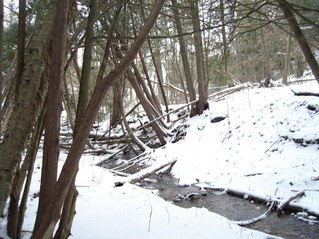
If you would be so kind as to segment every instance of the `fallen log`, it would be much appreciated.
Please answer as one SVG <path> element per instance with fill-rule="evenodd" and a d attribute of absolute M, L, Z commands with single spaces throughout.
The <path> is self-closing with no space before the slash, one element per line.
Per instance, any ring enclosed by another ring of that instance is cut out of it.
<path fill-rule="evenodd" d="M 314 96 L 319 97 L 319 93 L 315 92 L 305 92 L 299 91 L 297 92 L 293 90 L 290 90 L 295 94 L 293 95 L 300 96 Z"/>
<path fill-rule="evenodd" d="M 264 203 L 268 203 L 272 201 L 271 198 L 258 195 L 254 195 L 251 193 L 244 192 L 229 188 L 224 190 L 229 194 L 233 195 L 247 199 L 252 199 L 256 201 Z M 295 211 L 302 211 L 306 212 L 311 215 L 313 215 L 317 217 L 319 217 L 319 211 L 310 209 L 308 208 L 292 202 L 293 198 L 284 208 L 288 210 Z M 283 200 L 275 200 L 277 205 L 280 205 L 282 201 Z M 302 191 L 306 191 L 308 190 L 304 190 Z M 299 194 L 298 192 L 297 195 Z"/>
<path fill-rule="evenodd" d="M 202 186 L 204 185 L 198 186 L 196 184 L 193 186 L 196 186 L 202 189 L 210 189 L 214 190 L 221 191 L 221 193 L 225 193 L 246 199 L 247 200 L 252 200 L 267 204 L 267 203 L 271 203 L 273 200 L 269 197 L 259 195 L 255 195 L 252 193 L 242 191 L 230 188 L 222 188 L 216 187 Z M 305 189 L 301 191 L 296 191 L 296 194 L 288 199 L 289 203 L 288 204 L 281 206 L 283 210 L 284 208 L 288 210 L 300 212 L 305 212 L 309 214 L 314 216 L 319 217 L 319 211 L 308 208 L 297 203 L 291 202 L 301 196 L 302 192 L 311 191 L 319 191 L 315 189 Z M 275 200 L 276 204 L 276 205 L 280 205 L 286 201 L 278 200 L 279 199 Z M 293 197 L 297 197 L 295 198 L 293 200 Z"/>
<path fill-rule="evenodd" d="M 258 217 L 243 221 L 231 221 L 231 222 L 241 226 L 246 226 L 262 220 L 267 218 L 271 213 L 273 211 L 277 208 L 277 210 L 280 214 L 289 204 L 289 203 L 298 198 L 303 196 L 304 194 L 304 190 L 300 191 L 291 197 L 284 201 L 279 202 L 278 200 L 272 200 L 269 209 L 264 213 Z"/>

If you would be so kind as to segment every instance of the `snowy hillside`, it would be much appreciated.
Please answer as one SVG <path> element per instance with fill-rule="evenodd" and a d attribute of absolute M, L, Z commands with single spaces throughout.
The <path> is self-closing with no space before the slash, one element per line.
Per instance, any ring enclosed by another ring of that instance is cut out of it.
<path fill-rule="evenodd" d="M 319 92 L 319 87 L 317 82 L 286 87 L 260 89 L 249 89 L 230 95 L 225 100 L 211 104 L 210 110 L 203 115 L 189 120 L 186 139 L 175 144 L 169 144 L 163 150 L 159 150 L 153 155 L 158 161 L 168 158 L 176 158 L 177 162 L 171 172 L 180 179 L 179 184 L 190 184 L 199 182 L 205 186 L 220 188 L 231 188 L 245 193 L 273 199 L 286 200 L 301 190 L 305 190 L 305 195 L 295 202 L 312 212 L 319 214 L 319 97 L 311 96 L 295 96 L 290 89 L 308 91 Z M 216 123 L 211 123 L 211 120 L 218 116 L 226 116 L 226 120 Z"/>
<path fill-rule="evenodd" d="M 159 149 L 149 152 L 149 163 L 155 166 L 173 160 L 177 160 L 171 172 L 179 180 L 179 184 L 195 184 L 206 187 L 232 189 L 246 194 L 279 201 L 284 200 L 303 190 L 305 194 L 292 202 L 315 214 L 319 215 L 319 97 L 309 96 L 295 96 L 290 89 L 319 92 L 319 85 L 315 82 L 307 84 L 265 89 L 247 89 L 233 94 L 221 101 L 210 104 L 210 110 L 187 121 L 186 137 L 176 143 L 170 143 Z M 120 187 L 113 187 L 115 182 L 127 179 L 112 174 L 109 170 L 94 165 L 106 156 L 95 156 L 83 155 L 76 184 L 79 191 L 76 214 L 71 238 L 82 239 L 130 238 L 134 239 L 153 238 L 226 238 L 277 238 L 260 232 L 240 227 L 223 217 L 202 208 L 183 209 L 156 196 L 156 191 L 150 191 L 128 183 Z M 35 217 L 38 200 L 32 196 L 38 192 L 41 167 L 41 155 L 38 155 L 24 228 L 25 234 L 23 238 L 30 238 Z M 5 238 L 5 221 L 1 221 L 0 237 Z M 219 115 L 227 118 L 217 123 L 210 122 Z M 60 161 L 61 165 L 67 156 L 62 152 Z"/>

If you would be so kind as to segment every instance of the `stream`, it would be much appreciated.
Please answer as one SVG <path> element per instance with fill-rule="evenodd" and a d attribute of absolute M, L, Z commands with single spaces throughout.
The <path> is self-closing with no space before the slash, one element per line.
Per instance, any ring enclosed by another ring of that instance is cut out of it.
<path fill-rule="evenodd" d="M 145 189 L 156 190 L 158 196 L 178 206 L 185 208 L 196 207 L 201 208 L 205 208 L 212 212 L 216 213 L 234 221 L 245 221 L 259 216 L 268 210 L 269 206 L 265 205 L 261 203 L 230 195 L 221 191 L 207 188 L 203 191 L 199 188 L 195 186 L 178 186 L 178 180 L 168 174 L 157 174 L 137 184 Z M 284 214 L 279 215 L 275 212 L 273 212 L 266 218 L 245 227 L 289 239 L 303 238 L 310 239 L 319 239 L 319 223 L 318 219 L 314 220 L 309 220 L 309 215 L 301 213 L 285 210 Z M 123 161 L 123 156 L 119 159 L 113 159 L 100 166 L 107 168 L 113 168 Z M 133 169 L 131 168 L 129 173 L 133 173 L 137 168 Z M 309 223 L 310 221 L 314 223 Z"/>

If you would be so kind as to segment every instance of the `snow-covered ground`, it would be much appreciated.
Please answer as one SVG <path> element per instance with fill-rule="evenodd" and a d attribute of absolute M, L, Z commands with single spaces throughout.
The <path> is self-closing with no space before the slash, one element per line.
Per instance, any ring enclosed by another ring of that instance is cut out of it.
<path fill-rule="evenodd" d="M 319 86 L 316 81 L 306 84 L 265 89 L 247 89 L 233 94 L 219 102 L 210 104 L 210 110 L 200 116 L 189 119 L 186 138 L 176 143 L 168 143 L 164 147 L 151 152 L 149 163 L 155 166 L 176 159 L 176 163 L 170 172 L 178 178 L 180 184 L 198 184 L 205 186 L 220 188 L 231 188 L 245 193 L 278 200 L 285 200 L 303 189 L 306 195 L 292 202 L 312 212 L 319 214 L 319 97 L 309 96 L 294 96 L 290 89 L 319 92 Z M 194 208 L 186 209 L 178 207 L 158 197 L 155 192 L 127 183 L 120 187 L 114 187 L 114 182 L 123 181 L 121 177 L 113 175 L 109 170 L 95 166 L 104 156 L 95 156 L 83 155 L 76 184 L 79 191 L 76 214 L 71 238 L 82 239 L 130 238 L 134 239 L 153 238 L 263 238 L 277 238 L 260 232 L 240 227 L 223 217 L 202 208 Z M 24 231 L 31 231 L 33 227 L 38 199 L 31 196 L 38 192 L 41 168 L 41 154 L 37 160 L 24 227 Z M 5 220 L 0 223 L 0 237 L 6 238 L 5 233 Z M 217 123 L 210 123 L 217 116 L 227 116 L 224 120 Z M 66 157 L 65 153 L 61 152 L 61 166 Z M 26 232 L 23 238 L 30 238 L 30 233 Z"/>

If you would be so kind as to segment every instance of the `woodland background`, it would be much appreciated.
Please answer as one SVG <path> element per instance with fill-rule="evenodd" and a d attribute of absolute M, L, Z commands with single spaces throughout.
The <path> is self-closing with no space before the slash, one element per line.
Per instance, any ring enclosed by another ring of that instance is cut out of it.
<path fill-rule="evenodd" d="M 200 0 L 177 1 L 173 0 L 102 1 L 97 0 L 33 1 L 19 0 L 19 2 L 0 0 L 0 39 L 1 133 L 0 156 L 0 209 L 3 210 L 9 196 L 8 233 L 12 238 L 19 238 L 25 210 L 25 204 L 39 142 L 44 134 L 42 174 L 39 207 L 32 238 L 67 238 L 70 234 L 77 192 L 74 184 L 79 160 L 85 147 L 95 148 L 89 139 L 91 130 L 95 123 L 109 120 L 110 129 L 121 122 L 134 148 L 143 151 L 147 148 L 164 145 L 169 134 L 169 106 L 173 104 L 189 103 L 188 113 L 190 117 L 200 114 L 209 107 L 208 102 L 209 95 L 219 90 L 248 82 L 263 87 L 270 87 L 282 77 L 282 84 L 289 84 L 290 75 L 302 76 L 308 66 L 319 83 L 319 67 L 314 53 L 318 52 L 318 33 L 319 2 L 309 0 L 297 1 L 277 0 L 259 1 L 239 0 L 235 1 L 221 0 L 212 1 Z M 73 130 L 73 139 L 70 144 L 68 157 L 60 174 L 57 169 L 60 147 L 60 126 L 62 109 L 67 112 L 68 124 Z M 142 107 L 148 116 L 153 133 L 153 139 L 137 137 L 126 118 L 138 106 Z M 59 221 L 59 226 L 54 236 L 52 231 Z"/>

